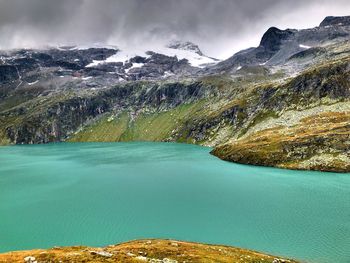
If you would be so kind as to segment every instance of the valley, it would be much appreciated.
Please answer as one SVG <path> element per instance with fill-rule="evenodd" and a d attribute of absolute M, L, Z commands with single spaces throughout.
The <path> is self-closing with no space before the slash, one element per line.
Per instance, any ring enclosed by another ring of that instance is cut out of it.
<path fill-rule="evenodd" d="M 271 28 L 264 34 L 259 47 L 240 52 L 227 60 L 199 67 L 180 55 L 192 53 L 199 58 L 204 56 L 198 47 L 191 43 L 174 43 L 166 48 L 174 57 L 153 52 L 140 53 L 147 57 L 119 54 L 118 49 L 68 47 L 46 51 L 24 50 L 3 54 L 0 69 L 2 76 L 0 111 L 0 144 L 29 144 L 65 141 L 77 142 L 90 141 L 167 141 L 191 143 L 214 147 L 213 153 L 223 159 L 243 163 L 297 169 L 349 172 L 349 110 L 346 106 L 350 98 L 349 74 L 350 52 L 349 41 L 350 27 L 347 17 L 343 17 L 344 23 L 335 24 L 327 17 L 320 27 L 297 31 Z M 275 138 L 265 139 L 272 132 L 279 135 Z M 313 135 L 314 127 L 318 127 L 320 131 Z M 331 113 L 326 112 L 331 107 Z M 248 150 L 242 152 L 242 147 Z"/>
<path fill-rule="evenodd" d="M 289 263 L 348 263 L 350 256 L 349 196 L 350 175 L 350 16 L 345 16 L 346 1 L 333 1 L 327 10 L 325 2 L 289 3 L 266 1 L 191 1 L 117 1 L 65 1 L 16 0 L 5 2 L 0 0 L 0 240 L 0 262 L 50 263 L 55 262 L 136 262 L 171 263 L 200 262 Z M 288 23 L 297 28 L 287 28 Z"/>

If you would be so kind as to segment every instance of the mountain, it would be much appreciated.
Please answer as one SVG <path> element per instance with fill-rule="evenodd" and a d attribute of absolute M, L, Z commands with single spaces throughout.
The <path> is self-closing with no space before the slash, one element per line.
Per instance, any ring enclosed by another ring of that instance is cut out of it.
<path fill-rule="evenodd" d="M 283 168 L 345 172 L 350 172 L 350 45 L 350 30 L 349 17 L 327 17 L 318 27 L 300 30 L 292 29 L 281 30 L 272 26 L 262 37 L 259 46 L 241 51 L 224 61 L 218 61 L 203 54 L 198 46 L 189 42 L 172 42 L 164 47 L 125 49 L 114 47 L 71 47 L 49 48 L 45 50 L 20 50 L 0 52 L 0 144 L 26 144 L 65 141 L 173 141 L 200 144 L 214 147 L 212 153 L 224 160 L 256 165 L 275 166 Z"/>
<path fill-rule="evenodd" d="M 320 27 L 324 27 L 339 26 L 349 26 L 350 24 L 350 16 L 340 17 L 328 16 L 321 22 Z"/>
<path fill-rule="evenodd" d="M 263 36 L 261 40 L 260 45 L 256 48 L 250 48 L 237 53 L 228 59 L 219 63 L 211 68 L 211 73 L 234 73 L 243 67 L 263 67 L 271 70 L 275 70 L 281 68 L 288 68 L 291 73 L 299 72 L 311 64 L 315 62 L 314 59 L 323 52 L 325 52 L 324 47 L 336 42 L 345 41 L 350 38 L 350 25 L 349 21 L 350 17 L 326 17 L 319 27 L 301 30 L 291 29 L 281 30 L 275 27 L 269 28 Z M 309 56 L 308 63 L 294 63 L 293 58 L 300 56 Z"/>
<path fill-rule="evenodd" d="M 178 50 L 185 50 L 193 52 L 199 55 L 200 56 L 204 56 L 204 55 L 200 49 L 198 45 L 194 44 L 193 43 L 188 41 L 184 42 L 178 41 L 174 40 L 176 41 L 172 41 L 166 46 L 169 48 L 175 49 Z"/>
<path fill-rule="evenodd" d="M 156 47 L 152 50 L 142 49 L 142 48 L 126 50 L 111 46 L 97 46 L 93 47 L 77 46 L 67 46 L 55 48 L 49 48 L 45 50 L 19 50 L 3 52 L 0 53 L 0 81 L 5 84 L 12 81 L 23 81 L 17 85 L 27 85 L 36 82 L 55 81 L 60 86 L 64 86 L 69 82 L 83 87 L 90 86 L 100 87 L 103 85 L 110 85 L 114 83 L 123 81 L 146 80 L 153 80 L 175 78 L 195 75 L 201 67 L 211 64 L 215 64 L 218 60 L 205 56 L 196 45 L 190 42 L 183 42 L 175 41 L 164 47 Z"/>

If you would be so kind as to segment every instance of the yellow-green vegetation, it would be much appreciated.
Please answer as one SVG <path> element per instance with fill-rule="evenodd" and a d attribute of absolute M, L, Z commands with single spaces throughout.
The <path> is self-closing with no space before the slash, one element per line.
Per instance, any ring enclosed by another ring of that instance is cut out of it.
<path fill-rule="evenodd" d="M 262 111 L 257 114 L 248 124 L 245 128 L 241 130 L 240 134 L 237 136 L 240 137 L 246 133 L 250 128 L 260 123 L 269 118 L 277 118 L 278 116 L 274 111 L 270 111 L 269 110 L 265 111 Z"/>
<path fill-rule="evenodd" d="M 0 146 L 7 145 L 11 144 L 10 143 L 10 141 L 5 134 L 4 131 L 0 130 Z"/>
<path fill-rule="evenodd" d="M 350 119 L 350 112 L 328 112 L 304 118 L 296 125 L 291 127 L 283 126 L 279 126 L 258 131 L 248 136 L 217 147 L 212 153 L 222 159 L 241 163 L 258 165 L 273 166 L 284 168 L 314 170 L 342 172 L 350 172 L 350 157 L 348 152 L 350 140 L 350 131 L 349 127 Z"/>
<path fill-rule="evenodd" d="M 121 244 L 108 246 L 104 248 L 98 248 L 78 246 L 74 247 L 58 247 L 51 249 L 14 252 L 0 254 L 0 262 L 5 263 L 25 262 L 25 258 L 29 262 L 40 262 L 44 263 L 55 262 L 60 262 L 64 263 L 73 262 L 77 263 L 86 262 L 157 262 L 161 263 L 194 262 L 230 263 L 234 262 L 251 263 L 280 263 L 285 262 L 292 263 L 296 263 L 297 261 L 285 259 L 253 251 L 227 246 L 211 245 L 170 240 L 159 240 L 152 239 L 146 240 L 133 241 Z"/>
<path fill-rule="evenodd" d="M 43 87 L 39 87 L 33 86 L 34 87 L 19 88 L 13 91 L 13 93 L 9 97 L 5 99 L 0 102 L 0 111 L 7 110 L 26 102 L 27 101 L 33 99 L 35 99 L 44 89 Z"/>
<path fill-rule="evenodd" d="M 204 100 L 193 103 L 181 105 L 172 109 L 153 113 L 143 113 L 135 114 L 128 112 L 124 112 L 116 116 L 106 116 L 94 123 L 83 128 L 71 137 L 68 141 L 75 142 L 91 142 L 136 141 L 163 141 L 168 139 L 187 121 L 193 117 L 202 110 L 205 105 L 205 101 Z"/>
<path fill-rule="evenodd" d="M 128 112 L 124 112 L 116 116 L 108 116 L 110 117 L 105 116 L 94 123 L 83 128 L 77 132 L 70 138 L 66 141 L 75 142 L 110 142 L 119 141 L 124 132 L 128 129 L 129 122 L 130 118 Z"/>

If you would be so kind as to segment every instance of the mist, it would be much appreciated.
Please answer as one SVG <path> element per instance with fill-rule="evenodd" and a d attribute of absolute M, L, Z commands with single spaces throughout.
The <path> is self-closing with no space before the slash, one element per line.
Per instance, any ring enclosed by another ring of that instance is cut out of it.
<path fill-rule="evenodd" d="M 198 44 L 207 55 L 223 59 L 242 49 L 258 45 L 262 35 L 269 27 L 274 26 L 282 29 L 289 28 L 307 28 L 317 26 L 327 15 L 350 15 L 350 1 L 346 0 L 320 1 L 258 0 L 248 0 L 244 1 L 234 0 L 77 0 L 0 0 L 0 49 L 25 48 L 37 48 L 49 46 L 70 45 L 82 45 L 103 44 L 114 45 L 122 48 L 126 46 L 162 45 L 171 40 L 187 40 Z"/>

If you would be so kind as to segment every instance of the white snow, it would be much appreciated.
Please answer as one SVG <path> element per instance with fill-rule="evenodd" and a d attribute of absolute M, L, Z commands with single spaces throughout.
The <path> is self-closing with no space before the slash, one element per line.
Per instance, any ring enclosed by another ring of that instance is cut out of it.
<path fill-rule="evenodd" d="M 242 66 L 239 66 L 235 69 L 238 70 L 242 69 Z"/>
<path fill-rule="evenodd" d="M 165 71 L 163 77 L 163 78 L 167 78 L 174 75 L 175 74 L 169 71 Z"/>
<path fill-rule="evenodd" d="M 136 68 L 140 68 L 145 64 L 143 63 L 134 63 L 131 65 L 133 66 L 125 70 L 127 74 L 131 69 Z"/>
<path fill-rule="evenodd" d="M 33 82 L 27 83 L 29 86 L 37 84 L 39 81 L 40 80 L 37 80 Z"/>
<path fill-rule="evenodd" d="M 305 49 L 310 49 L 311 47 L 306 45 L 300 44 L 299 47 Z"/>
<path fill-rule="evenodd" d="M 87 76 L 89 77 L 83 77 L 82 80 L 88 80 L 94 78 L 91 76 Z"/>
<path fill-rule="evenodd" d="M 150 51 L 157 53 L 172 57 L 176 56 L 180 60 L 187 59 L 189 63 L 193 66 L 202 68 L 208 64 L 213 64 L 219 62 L 214 59 L 205 56 L 201 56 L 198 54 L 190 50 L 183 50 L 175 49 L 167 47 L 153 47 Z M 124 63 L 130 59 L 136 56 L 140 56 L 148 58 L 151 56 L 146 54 L 150 49 L 140 47 L 137 48 L 133 48 L 128 50 L 127 48 L 122 49 L 115 54 L 109 57 L 105 60 L 101 61 L 94 60 L 94 61 L 85 67 L 93 67 L 103 63 L 123 62 Z"/>
<path fill-rule="evenodd" d="M 66 48 L 59 46 L 55 48 L 58 48 L 56 49 L 63 51 L 75 50 L 78 48 L 75 46 L 69 48 Z"/>
<path fill-rule="evenodd" d="M 86 67 L 87 68 L 97 66 L 102 63 L 104 63 L 104 61 L 102 60 L 93 60 L 93 62 L 84 67 Z"/>

